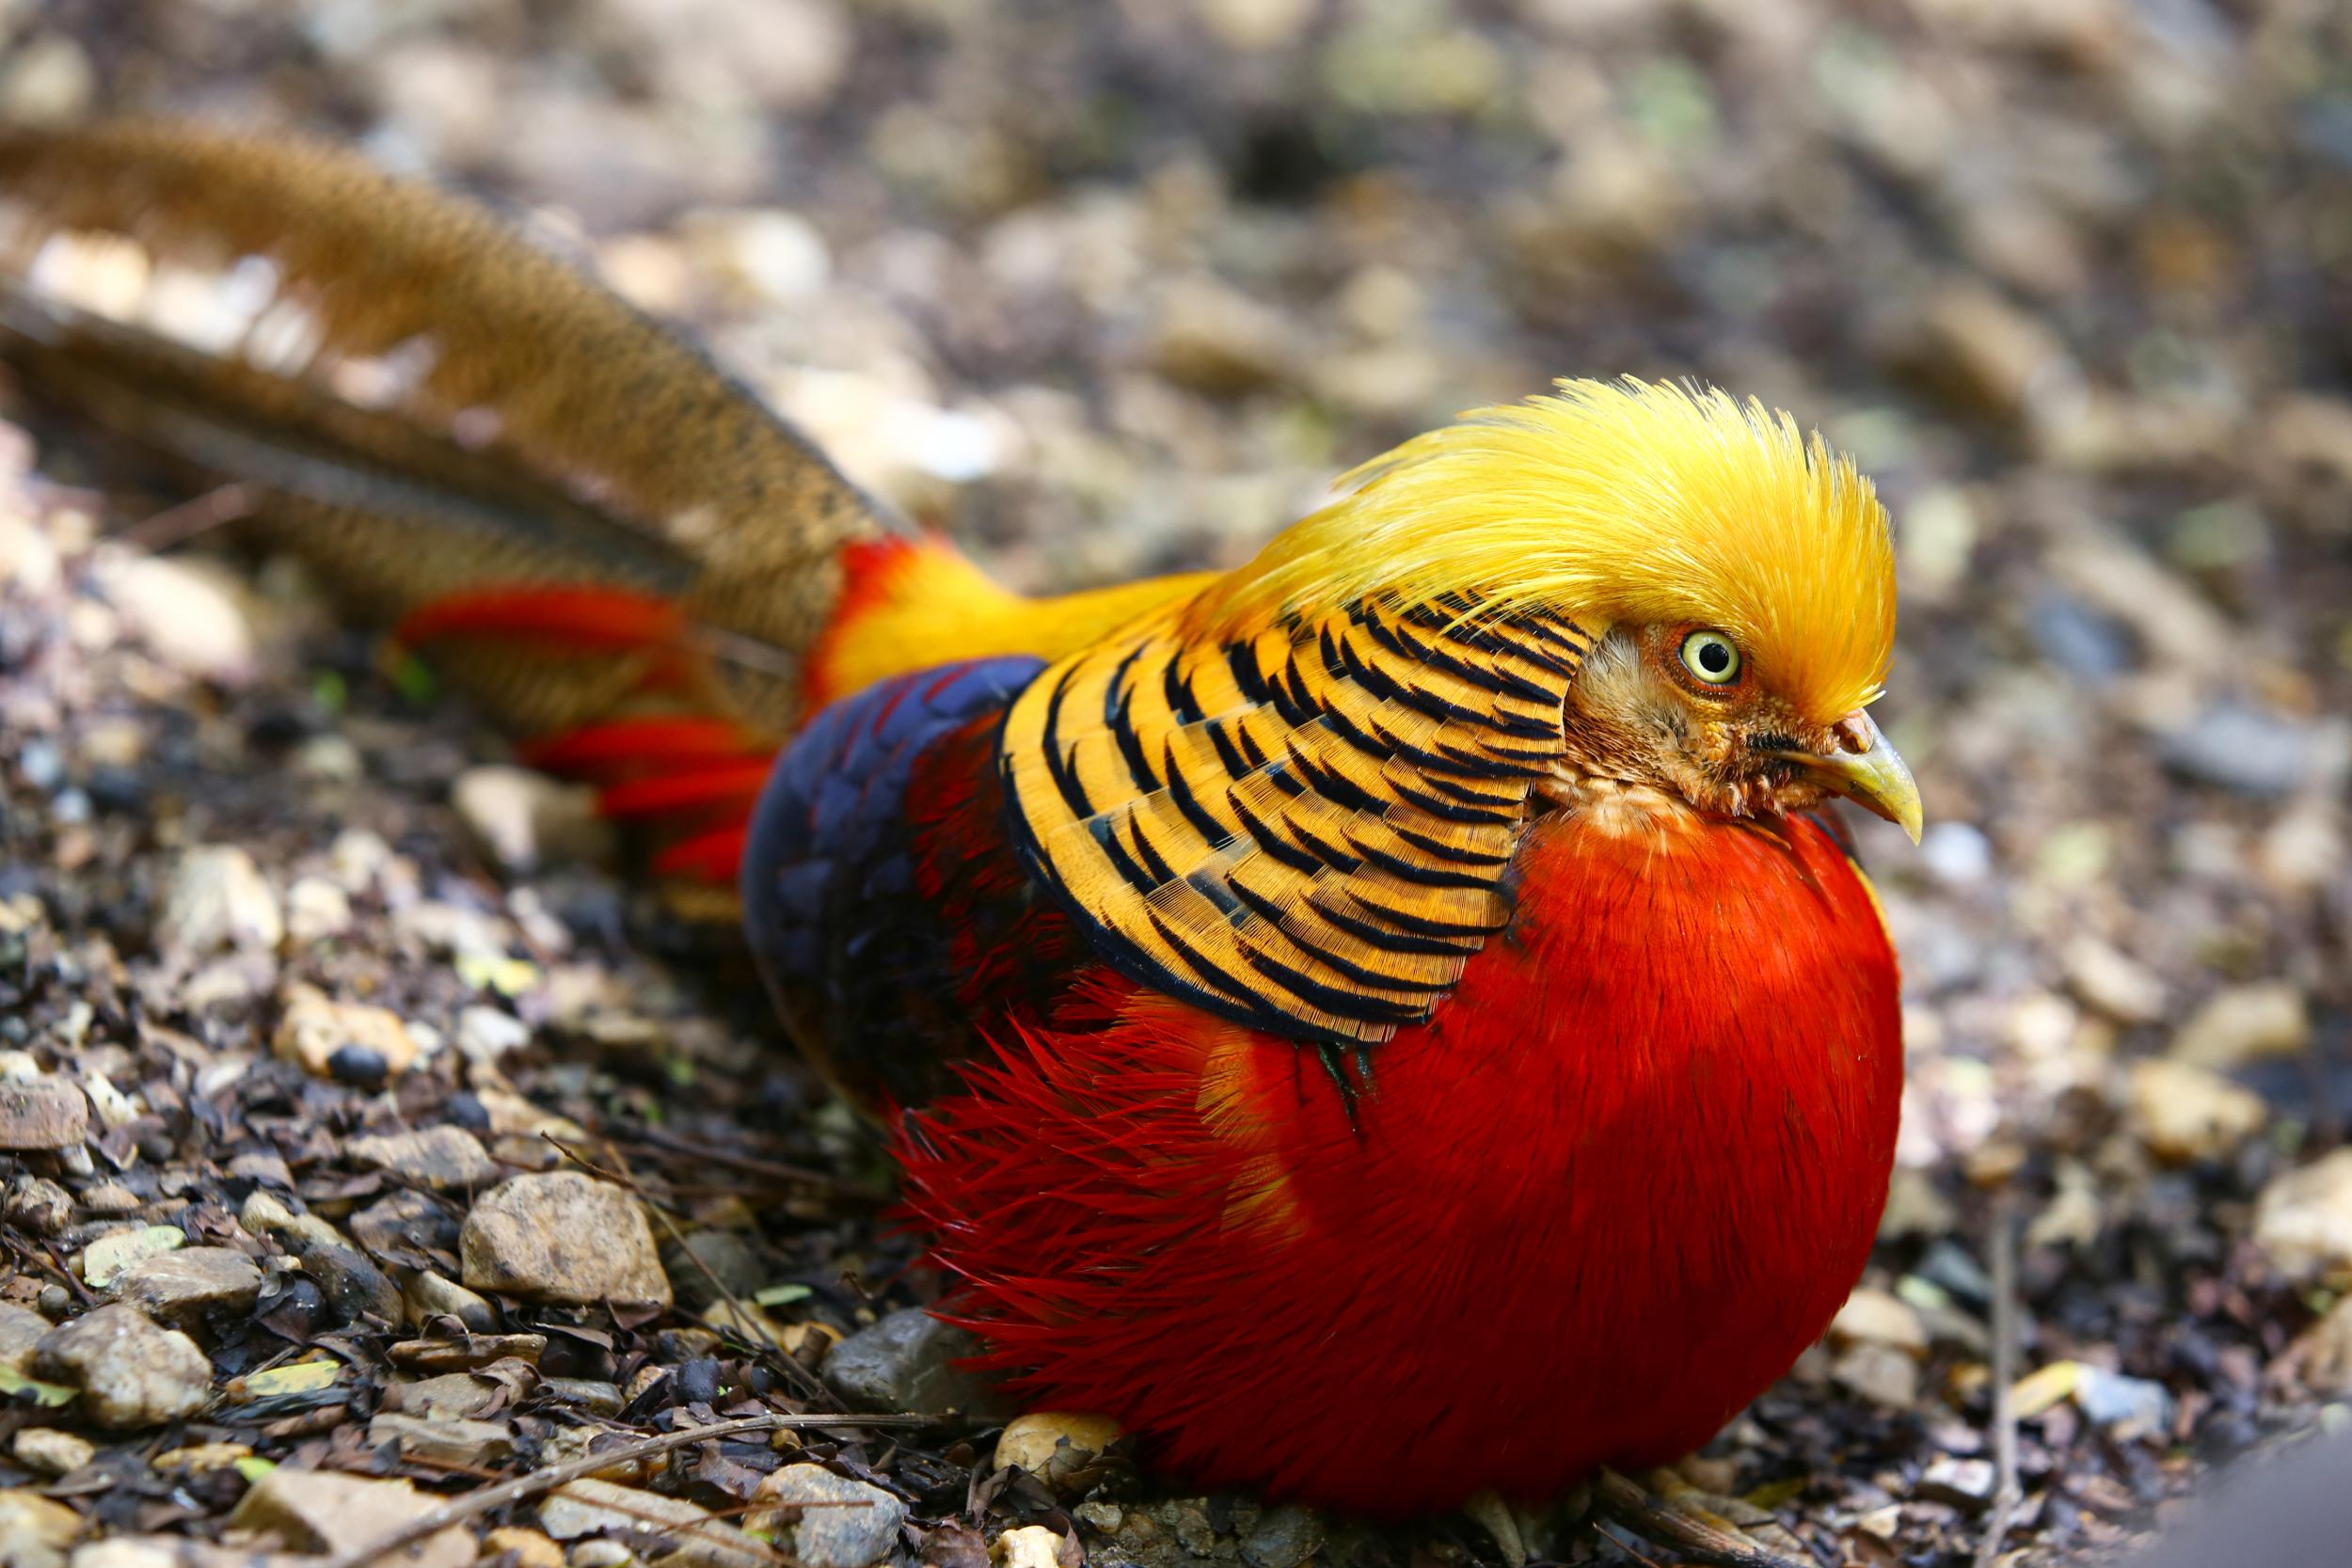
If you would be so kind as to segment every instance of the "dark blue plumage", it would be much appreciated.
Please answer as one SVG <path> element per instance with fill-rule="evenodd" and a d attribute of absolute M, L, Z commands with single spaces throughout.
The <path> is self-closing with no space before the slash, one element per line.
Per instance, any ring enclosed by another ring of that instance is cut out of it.
<path fill-rule="evenodd" d="M 794 1034 L 814 1049 L 850 1045 L 882 1071 L 898 1054 L 889 1035 L 918 1027 L 907 1014 L 910 995 L 951 996 L 954 989 L 937 913 L 922 907 L 915 885 L 915 834 L 906 808 L 909 783 L 926 752 L 945 737 L 1001 711 L 1044 664 L 1033 657 L 1009 657 L 959 662 L 885 680 L 820 711 L 779 757 L 756 806 L 741 867 L 746 927 L 758 966 Z M 935 1044 L 906 1040 L 910 1061 L 935 1053 Z"/>

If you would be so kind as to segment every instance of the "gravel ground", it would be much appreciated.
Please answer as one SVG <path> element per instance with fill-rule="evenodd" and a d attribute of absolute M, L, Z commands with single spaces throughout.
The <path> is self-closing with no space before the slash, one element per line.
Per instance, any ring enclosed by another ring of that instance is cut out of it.
<path fill-rule="evenodd" d="M 1904 956 L 1911 1089 L 1883 1246 L 1832 1338 L 1670 1484 L 1769 1511 L 1763 1535 L 1828 1565 L 1970 1562 L 1994 1513 L 1998 1235 L 2016 1234 L 2018 1477 L 2005 1562 L 2100 1561 L 2162 1524 L 2209 1468 L 2344 1418 L 2352 1382 L 2352 13 L 2320 0 L 62 0 L 0 19 L 0 114 L 163 107 L 329 130 L 494 199 L 704 339 L 869 485 L 1035 588 L 1238 558 L 1352 462 L 1473 402 L 1523 395 L 1555 373 L 1701 375 L 1789 407 L 1858 452 L 1898 516 L 1905 611 L 1887 721 L 1928 800 L 1925 846 L 1859 824 Z M 330 620 L 294 570 L 138 547 L 157 498 L 72 446 L 0 429 L 0 1118 L 8 1275 L 0 1288 L 0 1560 L 148 1568 L 181 1551 L 344 1551 L 447 1495 L 712 1418 L 891 1407 L 963 1413 L 944 1424 L 760 1430 L 605 1466 L 604 1480 L 478 1514 L 415 1560 L 558 1564 L 913 1561 L 1281 1567 L 1497 1562 L 1494 1533 L 1463 1518 L 1400 1533 L 1180 1491 L 1002 1421 L 900 1312 L 938 1287 L 877 1220 L 888 1178 L 847 1117 L 782 1051 L 740 975 L 624 887 L 576 797 L 501 764 L 501 741 Z M 1534 1551 L 1565 1561 L 1632 1560 L 1590 1527 L 1529 1521 Z"/>

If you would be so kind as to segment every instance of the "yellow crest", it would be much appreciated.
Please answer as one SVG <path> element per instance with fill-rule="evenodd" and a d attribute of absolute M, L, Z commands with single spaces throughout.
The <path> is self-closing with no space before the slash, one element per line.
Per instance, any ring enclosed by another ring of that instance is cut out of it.
<path fill-rule="evenodd" d="M 1804 436 L 1790 417 L 1714 390 L 1629 382 L 1561 381 L 1557 395 L 1473 412 L 1359 467 L 1343 481 L 1353 492 L 1294 526 L 1186 608 L 1187 633 L 1231 637 L 1285 613 L 1311 619 L 1380 594 L 1411 604 L 1474 598 L 1481 619 L 1546 614 L 1586 624 L 1690 623 L 1720 628 L 1738 641 L 1761 683 L 1825 723 L 1876 697 L 1890 662 L 1896 597 L 1887 518 L 1868 481 L 1820 437 Z"/>

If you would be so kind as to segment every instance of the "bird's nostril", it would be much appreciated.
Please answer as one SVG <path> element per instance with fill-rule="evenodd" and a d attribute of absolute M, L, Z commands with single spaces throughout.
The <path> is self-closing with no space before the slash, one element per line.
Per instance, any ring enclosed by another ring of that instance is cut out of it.
<path fill-rule="evenodd" d="M 1833 733 L 1841 751 L 1856 754 L 1867 752 L 1875 738 L 1875 726 L 1867 714 L 1857 710 L 1845 716 L 1833 726 Z"/>

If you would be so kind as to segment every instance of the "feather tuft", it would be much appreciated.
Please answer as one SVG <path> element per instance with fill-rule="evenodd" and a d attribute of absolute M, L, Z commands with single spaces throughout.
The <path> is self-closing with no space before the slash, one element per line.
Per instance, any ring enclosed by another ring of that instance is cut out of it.
<path fill-rule="evenodd" d="M 1188 632 L 1231 636 L 1284 613 L 1311 617 L 1376 594 L 1424 602 L 1474 594 L 1480 617 L 1546 614 L 1586 622 L 1690 623 L 1723 629 L 1740 641 L 1759 679 L 1807 714 L 1827 722 L 1877 697 L 1890 664 L 1896 593 L 1887 517 L 1868 480 L 1818 435 L 1805 436 L 1789 416 L 1714 389 L 1628 381 L 1560 381 L 1557 394 L 1472 412 L 1357 468 L 1341 482 L 1351 492 L 1295 525 L 1186 607 Z"/>

